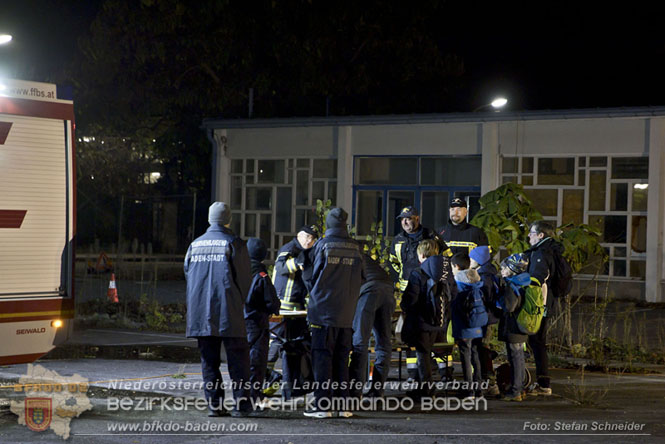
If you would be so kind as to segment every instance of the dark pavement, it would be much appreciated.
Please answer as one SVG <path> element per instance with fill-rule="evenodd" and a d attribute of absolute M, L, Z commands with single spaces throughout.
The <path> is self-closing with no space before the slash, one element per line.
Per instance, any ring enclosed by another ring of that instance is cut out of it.
<path fill-rule="evenodd" d="M 456 404 L 441 397 L 431 409 L 402 404 L 394 411 L 369 411 L 369 405 L 349 419 L 314 420 L 303 417 L 302 409 L 276 405 L 259 418 L 209 418 L 193 404 L 202 396 L 199 386 L 201 379 L 195 343 L 177 334 L 94 329 L 78 333 L 62 350 L 119 350 L 123 353 L 136 352 L 130 359 L 105 359 L 97 357 L 76 357 L 39 360 L 33 368 L 40 366 L 65 378 L 77 374 L 88 380 L 90 385 L 86 395 L 93 407 L 71 419 L 71 442 L 117 443 L 226 442 L 281 442 L 285 443 L 364 442 L 520 442 L 603 442 L 610 440 L 621 442 L 661 442 L 665 436 L 663 413 L 665 409 L 665 375 L 662 368 L 653 368 L 661 373 L 611 375 L 560 369 L 552 370 L 554 395 L 550 397 L 530 397 L 522 403 L 509 403 L 495 399 L 478 401 L 479 411 L 454 410 Z M 5 406 L 24 395 L 6 387 L 0 395 L 0 426 L 0 442 L 62 442 L 53 431 L 34 432 L 17 422 L 18 416 Z M 0 381 L 4 386 L 12 385 L 29 370 L 27 365 L 0 366 Z M 388 396 L 400 403 L 404 400 L 401 391 L 389 390 Z M 168 350 L 180 350 L 181 356 L 176 353 L 169 359 Z M 167 356 L 150 356 L 152 349 Z M 633 428 L 633 430 L 603 430 L 609 428 Z M 591 400 L 587 406 L 577 402 Z M 229 378 L 223 364 L 224 378 Z M 390 378 L 396 380 L 396 370 Z"/>

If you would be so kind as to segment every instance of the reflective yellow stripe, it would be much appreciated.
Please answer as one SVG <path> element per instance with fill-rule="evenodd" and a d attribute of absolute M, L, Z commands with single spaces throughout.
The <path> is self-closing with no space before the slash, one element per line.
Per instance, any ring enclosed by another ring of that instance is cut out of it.
<path fill-rule="evenodd" d="M 288 301 L 282 301 L 281 306 L 282 309 L 289 310 L 301 310 L 305 308 L 300 303 Z"/>
<path fill-rule="evenodd" d="M 408 284 L 408 280 L 402 279 L 400 277 L 399 282 L 399 287 L 402 292 L 406 289 L 406 287 Z"/>
<path fill-rule="evenodd" d="M 402 261 L 401 253 L 402 245 L 403 247 L 403 242 L 401 242 L 397 244 L 396 243 L 395 248 L 396 256 L 398 260 L 399 266 L 398 270 L 396 267 L 396 270 L 398 273 L 399 278 L 400 282 L 400 287 L 403 291 L 406 287 L 406 282 L 408 281 L 404 281 L 403 270 L 404 272 L 404 265 Z"/>
<path fill-rule="evenodd" d="M 450 257 L 454 255 L 449 247 L 448 249 L 444 251 L 441 255 L 445 257 Z"/>
<path fill-rule="evenodd" d="M 53 311 L 32 312 L 12 313 L 0 313 L 0 318 L 14 318 L 25 317 L 48 316 L 68 316 L 74 314 L 74 310 L 55 310 Z"/>
<path fill-rule="evenodd" d="M 289 275 L 288 279 L 287 280 L 287 284 L 285 289 L 284 300 L 289 301 L 291 297 L 295 280 L 293 275 Z"/>
<path fill-rule="evenodd" d="M 468 248 L 470 252 L 473 248 L 474 248 L 478 246 L 477 244 L 473 242 L 461 241 L 454 241 L 450 240 L 452 241 L 446 241 L 446 244 L 450 247 L 457 247 Z"/>
<path fill-rule="evenodd" d="M 286 266 L 290 273 L 295 273 L 297 270 L 296 262 L 294 258 L 293 258 L 286 260 Z"/>
<path fill-rule="evenodd" d="M 400 242 L 395 245 L 395 254 L 399 263 L 402 264 L 401 251 L 401 247 L 402 249 L 403 242 Z"/>

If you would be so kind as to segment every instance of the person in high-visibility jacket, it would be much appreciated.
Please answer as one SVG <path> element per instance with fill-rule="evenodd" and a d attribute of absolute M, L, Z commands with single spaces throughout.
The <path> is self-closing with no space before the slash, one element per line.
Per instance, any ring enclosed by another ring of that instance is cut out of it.
<path fill-rule="evenodd" d="M 296 237 L 282 247 L 278 252 L 274 267 L 272 279 L 278 297 L 281 301 L 281 310 L 306 310 L 308 291 L 303 280 L 303 271 L 306 260 L 305 252 L 313 246 L 318 236 L 315 226 L 303 226 L 299 231 Z M 309 336 L 307 321 L 304 317 L 286 320 L 273 330 L 283 339 L 290 339 Z M 282 351 L 281 342 L 272 334 L 268 362 L 268 385 L 271 386 L 283 376 L 273 370 Z M 292 397 L 292 381 L 285 380 L 283 395 L 287 400 Z M 282 369 L 286 375 L 297 376 L 288 368 L 288 364 L 283 358 Z M 270 395 L 276 390 L 269 387 L 264 393 Z"/>
<path fill-rule="evenodd" d="M 397 282 L 402 293 L 406 288 L 411 272 L 420 267 L 420 263 L 417 253 L 417 249 L 420 242 L 425 239 L 436 239 L 441 251 L 445 254 L 449 255 L 448 249 L 437 235 L 435 231 L 421 225 L 418 210 L 412 206 L 408 206 L 403 208 L 397 218 L 400 222 L 402 228 L 401 232 L 396 235 L 389 250 L 391 264 L 397 275 Z M 406 359 L 408 376 L 410 380 L 418 380 L 418 371 L 416 354 L 409 350 Z"/>
<path fill-rule="evenodd" d="M 421 225 L 418 210 L 412 206 L 408 206 L 402 209 L 397 219 L 401 222 L 402 231 L 396 235 L 389 250 L 391 265 L 397 274 L 399 287 L 402 292 L 405 289 L 410 275 L 412 271 L 420 266 L 417 254 L 417 247 L 421 240 L 428 239 L 435 239 L 440 244 L 439 239 L 435 231 Z"/>

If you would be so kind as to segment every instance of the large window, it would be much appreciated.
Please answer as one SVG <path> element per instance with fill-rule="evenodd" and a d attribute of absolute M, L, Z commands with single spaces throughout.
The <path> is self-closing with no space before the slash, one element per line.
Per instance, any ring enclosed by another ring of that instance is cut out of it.
<path fill-rule="evenodd" d="M 648 157 L 624 156 L 559 156 L 512 157 L 507 156 L 502 159 L 502 183 L 514 182 L 524 184 L 525 191 L 544 218 L 558 225 L 569 223 L 579 224 L 584 223 L 597 227 L 603 232 L 601 241 L 610 256 L 610 264 L 600 273 L 617 277 L 644 280 L 646 267 L 646 237 L 648 178 Z M 590 267 L 582 272 L 595 273 Z"/>
<path fill-rule="evenodd" d="M 274 259 L 276 251 L 284 244 L 294 237 L 298 228 L 314 221 L 314 209 L 317 199 L 325 200 L 330 199 L 335 205 L 337 190 L 337 159 L 288 158 L 260 160 L 252 159 L 233 159 L 231 165 L 231 206 L 233 211 L 232 230 L 243 238 L 260 237 L 267 245 L 269 252 L 269 259 Z"/>
<path fill-rule="evenodd" d="M 362 236 L 368 234 L 372 223 L 383 221 L 385 235 L 394 236 L 401 228 L 396 218 L 404 206 L 415 205 L 420 211 L 422 225 L 435 229 L 445 224 L 448 219 L 449 200 L 456 196 L 467 199 L 470 205 L 469 219 L 477 212 L 481 180 L 481 156 L 457 156 L 435 157 L 431 156 L 369 157 L 358 156 L 354 160 L 354 218 L 357 235 Z"/>

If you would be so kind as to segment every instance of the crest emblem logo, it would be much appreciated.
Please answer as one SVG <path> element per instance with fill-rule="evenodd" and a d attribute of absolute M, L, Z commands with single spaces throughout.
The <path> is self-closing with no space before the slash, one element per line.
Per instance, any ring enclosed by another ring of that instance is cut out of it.
<path fill-rule="evenodd" d="M 25 398 L 25 421 L 28 428 L 34 431 L 40 432 L 48 429 L 52 419 L 52 398 Z"/>

